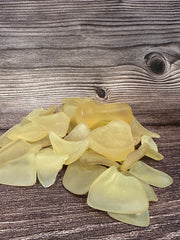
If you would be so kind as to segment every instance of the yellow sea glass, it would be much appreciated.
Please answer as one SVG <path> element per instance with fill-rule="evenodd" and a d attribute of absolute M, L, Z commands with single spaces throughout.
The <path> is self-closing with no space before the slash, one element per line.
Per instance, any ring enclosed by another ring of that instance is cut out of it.
<path fill-rule="evenodd" d="M 68 165 L 72 163 L 82 156 L 87 149 L 89 145 L 89 140 L 87 139 L 82 140 L 78 141 L 68 141 L 63 139 L 58 136 L 54 132 L 50 132 L 49 135 L 50 140 L 53 148 L 54 152 L 58 154 L 68 154 L 69 156 L 70 157 L 66 160 L 65 164 Z"/>
<path fill-rule="evenodd" d="M 125 103 L 115 103 L 105 104 L 93 101 L 89 101 L 82 104 L 77 108 L 76 113 L 76 121 L 77 123 L 84 122 L 90 127 L 91 127 L 98 122 L 102 120 L 109 120 L 107 121 L 116 120 L 122 120 L 128 123 L 130 123 L 131 122 L 133 118 L 132 111 L 131 107 L 127 104 Z"/>
<path fill-rule="evenodd" d="M 140 181 L 135 178 L 131 176 L 126 176 L 119 172 L 116 167 L 112 166 L 106 170 L 91 184 L 88 195 L 87 202 L 90 207 L 101 210 L 110 212 L 128 214 L 134 214 L 146 211 L 149 205 L 147 197 L 144 189 Z"/>
<path fill-rule="evenodd" d="M 13 162 L 9 162 L 9 163 L 5 165 L 0 168 L 0 183 L 3 184 L 17 186 L 30 186 L 35 184 L 36 182 L 36 171 L 35 154 L 30 152 L 20 157 L 15 159 Z"/>
<path fill-rule="evenodd" d="M 62 169 L 63 165 L 68 158 L 68 156 L 67 154 L 61 155 L 54 153 L 52 149 L 49 148 L 41 150 L 36 156 L 38 178 L 40 182 L 44 187 L 48 187 L 54 184 L 57 175 L 60 170 Z"/>
<path fill-rule="evenodd" d="M 108 215 L 113 218 L 119 221 L 129 224 L 142 227 L 146 227 L 149 226 L 150 221 L 149 216 L 149 211 L 147 210 L 141 213 L 133 214 L 123 214 L 108 212 Z"/>
<path fill-rule="evenodd" d="M 39 150 L 38 146 L 34 146 L 22 140 L 16 140 L 18 141 L 13 141 L 8 144 L 2 148 L 0 150 L 0 166 L 2 166 L 9 163 L 14 161 L 15 159 L 19 158 L 24 155 L 28 153 L 29 152 L 37 152 Z"/>
<path fill-rule="evenodd" d="M 81 161 L 77 160 L 77 161 L 69 165 L 68 166 L 63 178 L 63 184 L 66 189 L 75 194 L 82 195 L 82 194 L 86 194 L 89 190 L 89 188 L 92 183 L 102 172 L 106 170 L 106 167 L 105 167 L 98 165 L 93 165 L 83 164 Z"/>
<path fill-rule="evenodd" d="M 139 161 L 135 164 L 134 164 L 130 170 L 130 173 L 137 177 L 138 178 L 151 185 L 157 187 L 163 188 L 168 186 L 172 184 L 173 181 L 171 177 L 167 174 L 163 172 L 153 168 L 144 163 L 140 161 Z"/>
<path fill-rule="evenodd" d="M 111 160 L 116 161 L 124 161 L 127 155 L 134 150 L 134 144 L 129 124 L 121 120 L 117 121 L 113 120 L 115 121 L 112 121 L 108 124 L 102 127 L 97 128 L 92 131 L 89 135 L 89 139 L 90 143 L 89 145 L 91 149 L 100 154 Z"/>

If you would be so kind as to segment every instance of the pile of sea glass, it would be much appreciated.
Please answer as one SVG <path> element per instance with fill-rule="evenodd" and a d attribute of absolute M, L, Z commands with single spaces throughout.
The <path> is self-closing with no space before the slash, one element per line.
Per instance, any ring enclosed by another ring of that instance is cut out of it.
<path fill-rule="evenodd" d="M 158 151 L 157 145 L 152 138 L 159 138 L 159 135 L 144 128 L 136 119 L 133 115 L 131 107 L 125 103 L 113 103 L 105 104 L 95 101 L 90 98 L 68 98 L 62 100 L 62 105 L 57 109 L 53 105 L 49 109 L 37 108 L 23 118 L 21 122 L 10 129 L 0 137 L 0 183 L 9 185 L 20 186 L 30 186 L 36 183 L 37 178 L 44 187 L 49 187 L 55 182 L 58 172 L 62 169 L 63 165 L 68 165 L 63 178 L 63 184 L 66 189 L 75 194 L 83 195 L 88 193 L 87 199 L 87 203 L 90 207 L 104 211 L 113 218 L 126 223 L 139 226 L 149 226 L 149 211 L 148 213 L 149 201 L 158 201 L 152 186 L 163 188 L 169 186 L 172 182 L 172 178 L 166 174 L 149 166 L 140 160 L 145 156 L 158 161 L 164 158 Z"/>

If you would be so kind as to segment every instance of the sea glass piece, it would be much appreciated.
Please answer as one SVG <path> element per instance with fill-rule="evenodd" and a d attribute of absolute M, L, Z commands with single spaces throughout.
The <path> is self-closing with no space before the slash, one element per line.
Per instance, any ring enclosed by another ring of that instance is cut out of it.
<path fill-rule="evenodd" d="M 89 149 L 80 157 L 79 161 L 82 163 L 90 165 L 95 165 L 99 164 L 97 165 L 111 166 L 120 167 L 120 165 L 116 162 L 106 158 L 106 157 L 103 156 L 97 153 L 90 149 Z"/>
<path fill-rule="evenodd" d="M 102 127 L 97 128 L 92 131 L 89 135 L 90 144 L 90 148 L 96 152 L 106 157 L 111 160 L 116 161 L 124 161 L 124 160 L 128 154 L 134 150 L 134 145 L 130 127 L 129 126 L 126 122 L 120 120 L 118 121 L 112 121 L 108 124 Z"/>
<path fill-rule="evenodd" d="M 142 145 L 138 148 L 139 149 L 133 151 L 129 153 L 123 163 L 122 162 L 121 171 L 123 172 L 127 171 L 130 167 L 131 168 L 132 165 L 134 164 L 145 155 L 149 148 L 148 144 L 144 144 Z"/>
<path fill-rule="evenodd" d="M 65 140 L 72 141 L 77 141 L 82 140 L 87 138 L 90 132 L 90 130 L 88 126 L 86 125 L 88 124 L 83 123 L 79 123 L 65 138 Z"/>
<path fill-rule="evenodd" d="M 39 124 L 36 122 L 31 122 L 21 126 L 20 126 L 16 128 L 8 134 L 8 138 L 14 141 L 20 139 L 30 142 L 34 142 L 38 141 L 42 139 L 48 135 L 48 133 L 47 129 L 43 126 Z"/>
<path fill-rule="evenodd" d="M 160 138 L 160 135 L 154 132 L 152 132 L 142 126 L 134 116 L 133 119 L 130 123 L 130 125 L 134 141 L 134 144 L 137 145 L 141 140 L 141 136 L 143 135 L 147 135 L 153 138 Z"/>
<path fill-rule="evenodd" d="M 56 107 L 57 106 L 53 105 L 51 106 L 47 109 L 44 109 L 40 107 L 41 108 L 37 108 L 35 109 L 31 112 L 24 118 L 28 119 L 30 121 L 31 121 L 35 119 L 40 116 L 43 116 L 53 114 L 56 108 Z"/>
<path fill-rule="evenodd" d="M 54 114 L 45 116 L 41 116 L 32 121 L 33 122 L 38 124 L 44 127 L 47 131 L 47 132 L 51 131 L 55 132 L 58 136 L 63 137 L 66 135 L 69 125 L 70 120 L 68 116 L 64 113 L 63 112 L 59 112 Z"/>
<path fill-rule="evenodd" d="M 35 154 L 33 153 L 28 153 L 18 158 L 12 162 L 9 163 L 5 165 L 0 168 L 0 183 L 3 184 L 17 186 L 31 186 L 35 184 L 36 182 L 36 171 Z"/>
<path fill-rule="evenodd" d="M 62 169 L 63 165 L 68 158 L 68 156 L 67 154 L 61 155 L 54 153 L 52 149 L 48 148 L 40 151 L 36 156 L 37 166 L 37 170 L 38 178 L 40 182 L 44 187 L 48 187 L 54 184 L 55 181 L 57 176 L 58 172 Z"/>
<path fill-rule="evenodd" d="M 137 177 L 138 178 L 151 185 L 157 187 L 163 188 L 168 186 L 172 184 L 173 181 L 171 177 L 167 174 L 163 172 L 153 168 L 144 163 L 140 161 L 139 161 L 135 164 L 134 164 L 130 170 L 130 173 Z"/>
<path fill-rule="evenodd" d="M 18 124 L 14 126 L 7 131 L 3 134 L 0 136 L 0 147 L 3 147 L 12 141 L 12 139 L 11 141 L 8 137 L 8 134 L 19 126 L 19 124 Z"/>
<path fill-rule="evenodd" d="M 98 177 L 96 179 L 91 185 L 89 191 L 87 201 L 88 205 L 93 208 L 109 212 L 128 214 L 133 214 L 143 212 L 148 209 L 148 200 L 144 189 L 142 185 L 139 180 L 131 176 L 127 176 L 118 171 L 116 167 L 112 166 L 106 170 Z"/>
<path fill-rule="evenodd" d="M 105 104 L 98 102 L 93 101 L 89 101 L 82 104 L 77 108 L 76 113 L 76 121 L 77 123 L 84 122 L 90 127 L 91 127 L 98 122 L 102 120 L 109 120 L 107 121 L 116 120 L 122 120 L 128 123 L 130 123 L 131 122 L 133 117 L 131 108 L 128 104 L 124 103 L 113 103 Z"/>
<path fill-rule="evenodd" d="M 158 152 L 158 148 L 156 144 L 153 139 L 149 136 L 147 135 L 143 135 L 141 138 L 141 143 L 143 146 L 146 142 L 149 146 L 149 148 L 145 155 L 155 160 L 162 160 L 164 158 L 163 155 Z"/>
<path fill-rule="evenodd" d="M 106 170 L 106 167 L 105 167 L 98 165 L 93 165 L 84 164 L 78 160 L 77 161 L 69 165 L 68 166 L 63 178 L 63 184 L 66 189 L 75 194 L 81 195 L 86 194 L 89 190 L 89 188 L 92 183 L 102 172 Z"/>
<path fill-rule="evenodd" d="M 158 200 L 158 198 L 152 187 L 148 184 L 142 181 L 141 182 L 142 184 L 146 193 L 147 197 L 149 201 L 157 202 Z"/>
<path fill-rule="evenodd" d="M 68 154 L 69 156 L 65 163 L 67 165 L 72 163 L 82 156 L 83 154 L 87 149 L 89 145 L 89 141 L 90 140 L 86 139 L 79 141 L 68 141 L 61 138 L 56 134 L 54 132 L 50 132 L 49 135 L 52 146 L 55 153 L 60 154 Z"/>
<path fill-rule="evenodd" d="M 31 151 L 33 152 L 35 151 L 39 149 L 37 149 L 35 150 L 35 147 L 28 143 L 22 140 L 16 140 L 18 141 L 13 141 L 6 145 L 2 148 L 0 150 L 0 166 L 2 166 L 15 160 L 16 159 L 21 157 Z M 38 147 L 37 145 L 36 149 L 37 147 Z"/>
<path fill-rule="evenodd" d="M 141 213 L 133 214 L 123 214 L 108 212 L 108 215 L 113 218 L 119 221 L 136 226 L 145 227 L 149 226 L 150 221 L 149 216 L 149 211 L 147 210 Z"/>

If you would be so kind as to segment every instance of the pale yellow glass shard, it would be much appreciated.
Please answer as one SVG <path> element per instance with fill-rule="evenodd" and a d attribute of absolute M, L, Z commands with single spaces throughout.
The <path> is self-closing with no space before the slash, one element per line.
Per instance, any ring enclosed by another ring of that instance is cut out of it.
<path fill-rule="evenodd" d="M 148 144 L 149 148 L 145 155 L 155 160 L 162 160 L 164 158 L 163 155 L 158 152 L 158 149 L 156 144 L 153 139 L 150 136 L 144 135 L 141 138 L 141 144 L 144 145 L 145 143 Z"/>
<path fill-rule="evenodd" d="M 89 149 L 80 157 L 79 161 L 83 164 L 94 165 L 98 165 L 96 164 L 100 165 L 109 166 L 114 166 L 118 168 L 120 165 L 116 162 L 106 158 L 106 157 L 103 156 L 97 153 L 90 149 Z"/>
<path fill-rule="evenodd" d="M 29 153 L 25 155 L 24 155 L 10 163 L 1 167 L 0 170 L 0 183 L 3 184 L 17 186 L 31 186 L 35 184 L 36 182 L 36 168 L 35 157 L 34 153 Z"/>
<path fill-rule="evenodd" d="M 158 200 L 158 198 L 152 187 L 148 184 L 142 181 L 141 182 L 145 190 L 147 197 L 149 201 L 157 202 Z"/>
<path fill-rule="evenodd" d="M 124 103 L 115 103 L 105 104 L 98 102 L 93 101 L 89 101 L 84 103 L 77 108 L 76 113 L 76 121 L 77 123 L 84 122 L 90 127 L 91 127 L 98 122 L 102 120 L 109 120 L 107 121 L 116 120 L 122 120 L 128 123 L 130 123 L 131 122 L 133 117 L 131 108 L 128 104 Z"/>
<path fill-rule="evenodd" d="M 25 118 L 31 121 L 35 119 L 40 116 L 43 116 L 53 114 L 56 108 L 56 107 L 57 106 L 53 105 L 51 106 L 47 109 L 44 109 L 40 107 L 41 108 L 37 108 L 35 109 L 26 116 Z"/>
<path fill-rule="evenodd" d="M 34 120 L 32 120 L 32 123 L 34 123 L 38 124 L 43 127 L 47 130 L 47 132 L 51 131 L 55 132 L 58 136 L 63 137 L 66 135 L 69 125 L 70 120 L 68 116 L 64 113 L 63 112 L 59 112 L 51 115 L 43 116 L 41 116 L 39 117 Z"/>
<path fill-rule="evenodd" d="M 135 214 L 121 214 L 109 212 L 108 213 L 109 216 L 119 221 L 136 226 L 145 227 L 149 226 L 150 221 L 149 216 L 149 211 L 147 210 L 143 212 L 138 214 L 139 213 Z"/>
<path fill-rule="evenodd" d="M 20 139 L 30 142 L 34 142 L 38 141 L 42 139 L 48 135 L 48 133 L 47 129 L 43 126 L 36 122 L 31 122 L 21 126 L 20 126 L 16 128 L 7 135 L 9 139 L 13 140 L 14 141 Z"/>
<path fill-rule="evenodd" d="M 18 158 L 19 158 L 24 155 L 31 151 L 32 151 L 33 146 L 30 144 L 22 140 L 16 140 L 18 141 L 13 141 L 2 148 L 0 150 L 0 166 L 2 166 L 8 163 L 13 161 Z"/>
<path fill-rule="evenodd" d="M 18 127 L 20 125 L 18 124 L 14 126 L 7 131 L 3 134 L 0 136 L 0 147 L 3 147 L 12 141 L 12 139 L 11 141 L 8 137 L 8 134 Z"/>
<path fill-rule="evenodd" d="M 63 178 L 63 184 L 66 189 L 75 194 L 77 194 L 81 195 L 86 194 L 89 190 L 89 188 L 92 183 L 102 172 L 106 170 L 106 168 L 102 166 L 98 165 L 94 165 L 94 166 L 86 164 L 81 163 L 78 159 L 77 161 L 73 163 L 68 166 Z"/>
<path fill-rule="evenodd" d="M 137 145 L 141 140 L 141 136 L 143 135 L 147 135 L 153 138 L 160 138 L 160 135 L 154 132 L 152 132 L 143 127 L 137 120 L 134 116 L 133 119 L 130 123 L 130 125 L 134 141 L 134 144 Z"/>
<path fill-rule="evenodd" d="M 93 208 L 105 211 L 117 213 L 130 214 L 138 213 L 143 212 L 148 209 L 149 203 L 148 205 L 148 200 L 144 189 L 140 181 L 135 178 L 131 176 L 126 176 L 118 171 L 116 167 L 112 166 L 105 171 L 94 181 L 90 187 L 87 200 L 88 205 Z"/>
<path fill-rule="evenodd" d="M 77 97 L 73 97 L 71 98 L 65 98 L 61 100 L 63 101 L 60 101 L 64 104 L 67 104 L 76 106 L 80 106 L 82 104 L 86 102 L 93 101 L 92 98 L 88 97 L 82 97 L 84 98 Z"/>
<path fill-rule="evenodd" d="M 134 150 L 134 145 L 132 136 L 131 131 L 129 125 L 125 122 L 120 120 L 118 121 L 112 121 L 108 124 L 105 126 L 94 129 L 89 135 L 90 144 L 90 148 L 96 152 L 114 161 L 124 161 L 127 155 Z"/>
<path fill-rule="evenodd" d="M 66 160 L 65 164 L 70 164 L 75 161 L 82 156 L 87 149 L 89 145 L 89 141 L 90 140 L 86 139 L 79 141 L 68 141 L 63 139 L 58 136 L 54 132 L 50 132 L 49 135 L 52 146 L 55 153 L 60 154 L 68 154 L 69 156 L 70 157 Z"/>
<path fill-rule="evenodd" d="M 46 136 L 46 137 L 36 142 L 32 143 L 34 145 L 40 145 L 41 147 L 42 148 L 50 146 L 51 144 L 49 137 L 50 136 Z"/>
<path fill-rule="evenodd" d="M 145 145 L 141 145 L 138 149 L 133 151 L 129 153 L 123 163 L 122 162 L 121 171 L 124 172 L 128 170 L 128 169 L 140 159 L 143 157 L 148 150 L 149 149 L 148 144 L 143 144 Z"/>
<path fill-rule="evenodd" d="M 52 149 L 48 148 L 40 151 L 36 156 L 37 166 L 37 170 L 38 178 L 40 182 L 44 187 L 48 187 L 54 184 L 55 181 L 57 176 L 58 172 L 62 169 L 63 165 L 68 158 L 68 155 L 61 155 L 54 153 Z"/>
<path fill-rule="evenodd" d="M 140 161 L 135 164 L 134 164 L 130 170 L 130 171 L 133 175 L 147 183 L 156 187 L 158 187 L 163 188 L 168 186 L 172 184 L 173 182 L 172 178 L 167 174 L 163 172 L 153 168 L 144 163 Z"/>
<path fill-rule="evenodd" d="M 65 138 L 65 140 L 72 141 L 77 141 L 82 140 L 87 138 L 90 132 L 90 130 L 88 126 L 86 125 L 88 124 L 83 123 L 79 123 Z"/>

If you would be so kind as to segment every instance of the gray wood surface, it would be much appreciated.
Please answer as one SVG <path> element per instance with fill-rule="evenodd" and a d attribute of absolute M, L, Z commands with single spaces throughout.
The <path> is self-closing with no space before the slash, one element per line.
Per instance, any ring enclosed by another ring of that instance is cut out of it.
<path fill-rule="evenodd" d="M 104 102 L 124 101 L 130 103 L 136 116 L 146 127 L 159 133 L 161 137 L 157 142 L 161 153 L 165 155 L 165 159 L 161 162 L 149 161 L 150 165 L 166 172 L 174 178 L 174 184 L 165 189 L 155 189 L 160 201 L 150 204 L 151 225 L 146 228 L 132 226 L 115 221 L 102 212 L 91 209 L 86 205 L 86 196 L 80 197 L 67 192 L 62 185 L 62 178 L 65 168 L 60 172 L 56 182 L 52 187 L 45 189 L 38 183 L 32 187 L 25 188 L 0 185 L 0 210 L 0 239 L 26 240 L 39 239 L 67 239 L 138 240 L 150 239 L 162 240 L 179 239 L 180 211 L 179 164 L 180 92 L 180 0 L 166 0 L 156 1 L 138 0 L 132 1 L 122 0 L 78 0 L 40 0 L 33 1 L 23 0 L 0 0 L 0 134 L 16 123 L 26 114 L 34 108 L 40 106 L 47 107 L 52 104 L 59 105 L 62 98 L 73 96 L 89 96 Z"/>

